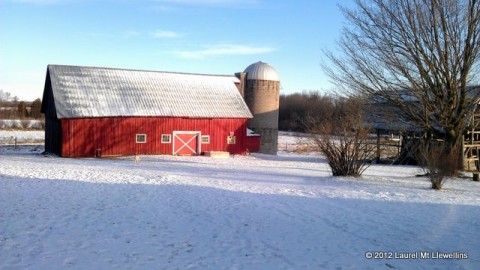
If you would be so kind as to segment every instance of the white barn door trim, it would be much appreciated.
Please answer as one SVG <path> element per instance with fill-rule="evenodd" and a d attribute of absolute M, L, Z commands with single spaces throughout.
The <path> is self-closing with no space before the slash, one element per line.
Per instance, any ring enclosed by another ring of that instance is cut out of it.
<path fill-rule="evenodd" d="M 201 152 L 201 131 L 173 131 L 173 141 L 172 145 L 173 151 L 173 155 L 199 155 Z M 193 144 L 194 143 L 197 145 L 193 146 Z"/>

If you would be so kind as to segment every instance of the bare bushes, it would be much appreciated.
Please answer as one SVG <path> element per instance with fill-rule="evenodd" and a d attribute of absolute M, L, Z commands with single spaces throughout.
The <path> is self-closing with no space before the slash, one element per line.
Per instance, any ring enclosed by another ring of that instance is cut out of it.
<path fill-rule="evenodd" d="M 442 189 L 443 185 L 445 182 L 448 176 L 455 176 L 458 169 L 458 151 L 454 150 L 446 149 L 446 145 L 442 142 L 428 141 L 426 140 L 421 142 L 421 145 L 417 154 L 417 159 L 419 163 L 426 172 L 429 179 L 432 185 L 432 189 L 438 190 Z"/>
<path fill-rule="evenodd" d="M 369 143 L 370 130 L 365 127 L 362 115 L 357 104 L 350 104 L 348 113 L 324 122 L 315 129 L 314 143 L 325 156 L 334 176 L 350 176 L 359 177 L 370 165 L 372 160 L 375 156 L 375 145 Z"/>

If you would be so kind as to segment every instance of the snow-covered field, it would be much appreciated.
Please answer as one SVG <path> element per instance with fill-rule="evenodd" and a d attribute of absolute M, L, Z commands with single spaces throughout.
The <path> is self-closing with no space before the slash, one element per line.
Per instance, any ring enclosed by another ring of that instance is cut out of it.
<path fill-rule="evenodd" d="M 41 130 L 0 130 L 0 145 L 15 145 L 15 141 L 18 144 L 22 144 L 29 143 L 27 144 L 38 143 L 42 143 L 43 145 L 44 140 L 44 136 L 45 132 Z"/>
<path fill-rule="evenodd" d="M 65 159 L 41 155 L 43 148 L 0 146 L 0 269 L 480 269 L 480 183 L 463 178 L 449 180 L 442 191 L 431 190 L 427 179 L 414 176 L 423 172 L 416 167 L 372 165 L 360 179 L 331 177 L 328 166 L 321 157 L 282 153 L 277 156 L 261 155 L 241 156 L 219 159 L 204 157 L 144 156 L 137 165 L 131 157 L 108 159 Z"/>
<path fill-rule="evenodd" d="M 45 122 L 44 120 L 35 120 L 31 119 L 27 120 L 13 119 L 0 119 L 0 129 L 35 129 L 40 130 L 44 128 Z"/>

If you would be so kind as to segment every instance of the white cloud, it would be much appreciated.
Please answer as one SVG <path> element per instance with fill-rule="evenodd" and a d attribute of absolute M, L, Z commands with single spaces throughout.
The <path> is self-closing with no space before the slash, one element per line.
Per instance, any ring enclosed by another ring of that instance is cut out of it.
<path fill-rule="evenodd" d="M 11 0 L 11 2 L 16 3 L 32 4 L 39 5 L 43 5 L 54 4 L 64 2 L 68 2 L 72 0 Z"/>
<path fill-rule="evenodd" d="M 183 8 L 187 8 L 191 6 L 199 7 L 212 8 L 225 8 L 244 9 L 255 8 L 263 5 L 258 0 L 147 0 L 151 3 L 141 9 L 151 12 L 166 13 L 176 12 L 180 12 Z"/>
<path fill-rule="evenodd" d="M 255 46 L 244 45 L 238 44 L 216 44 L 218 45 L 206 46 L 204 49 L 192 51 L 175 51 L 175 54 L 183 58 L 194 59 L 203 59 L 210 56 L 240 55 L 249 55 L 262 54 L 272 52 L 276 50 L 276 49 L 272 47 L 262 46 L 259 47 Z"/>
<path fill-rule="evenodd" d="M 150 1 L 157 2 L 175 4 L 189 5 L 208 6 L 233 6 L 231 5 L 240 6 L 246 6 L 256 4 L 258 3 L 258 0 L 152 0 Z"/>
<path fill-rule="evenodd" d="M 151 36 L 155 38 L 177 38 L 182 37 L 185 35 L 172 31 L 160 30 L 156 30 L 156 31 L 151 33 Z"/>
<path fill-rule="evenodd" d="M 142 10 L 153 12 L 165 13 L 169 13 L 177 10 L 177 9 L 170 6 L 158 5 L 155 5 L 151 6 L 143 7 Z"/>
<path fill-rule="evenodd" d="M 115 33 L 111 33 L 91 32 L 83 33 L 82 35 L 85 40 L 97 39 L 114 38 L 120 38 L 129 39 L 133 38 L 149 36 L 155 38 L 179 38 L 184 36 L 184 34 L 177 33 L 172 31 L 157 30 L 149 33 L 139 31 L 131 30 L 124 30 L 126 31 Z"/>

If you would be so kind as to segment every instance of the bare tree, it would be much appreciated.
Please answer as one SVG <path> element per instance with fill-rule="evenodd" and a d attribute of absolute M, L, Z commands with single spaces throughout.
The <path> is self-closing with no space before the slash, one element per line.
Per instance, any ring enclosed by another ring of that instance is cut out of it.
<path fill-rule="evenodd" d="M 11 93 L 7 92 L 2 89 L 0 89 L 0 102 L 5 101 L 10 101 L 11 97 Z"/>
<path fill-rule="evenodd" d="M 341 8 L 349 24 L 345 28 L 339 44 L 342 54 L 336 55 L 331 52 L 325 52 L 332 65 L 324 62 L 324 68 L 334 82 L 345 90 L 370 96 L 375 95 L 395 107 L 406 117 L 428 133 L 444 140 L 446 153 L 452 153 L 458 143 L 469 120 L 476 97 L 473 93 L 469 93 L 469 85 L 474 76 L 479 74 L 480 38 L 480 0 L 356 0 L 356 9 Z"/>
<path fill-rule="evenodd" d="M 317 126 L 325 119 L 329 119 L 336 113 L 336 106 L 334 97 L 315 91 L 304 91 L 301 93 L 296 93 L 288 95 L 280 95 L 279 122 L 279 129 L 289 131 L 306 132 L 313 126 Z"/>
<path fill-rule="evenodd" d="M 23 101 L 19 101 L 17 105 L 17 118 L 23 119 L 24 118 L 28 116 L 27 107 L 27 106 L 26 102 Z"/>
<path fill-rule="evenodd" d="M 36 98 L 32 103 L 31 108 L 31 117 L 33 117 L 35 119 L 40 119 L 42 117 L 41 110 L 41 106 L 42 102 L 40 98 Z"/>

